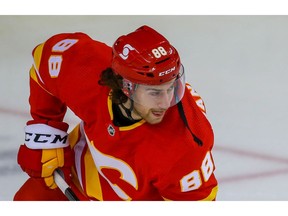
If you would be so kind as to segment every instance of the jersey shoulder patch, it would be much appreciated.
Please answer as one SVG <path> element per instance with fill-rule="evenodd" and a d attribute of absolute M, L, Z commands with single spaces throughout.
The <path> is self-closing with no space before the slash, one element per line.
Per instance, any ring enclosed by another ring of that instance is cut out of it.
<path fill-rule="evenodd" d="M 201 97 L 193 87 L 192 89 L 192 86 L 188 83 L 186 83 L 186 86 L 190 92 L 192 96 L 192 97 L 197 105 L 200 109 L 205 116 L 206 114 L 206 109 L 205 104 L 202 98 Z"/>

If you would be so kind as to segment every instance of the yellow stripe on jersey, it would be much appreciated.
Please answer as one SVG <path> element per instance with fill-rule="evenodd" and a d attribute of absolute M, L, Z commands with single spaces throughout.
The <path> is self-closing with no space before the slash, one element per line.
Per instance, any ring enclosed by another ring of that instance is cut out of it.
<path fill-rule="evenodd" d="M 111 90 L 107 99 L 108 110 L 109 112 L 110 118 L 113 122 L 113 117 L 112 104 L 112 100 L 110 96 L 111 92 Z"/>
<path fill-rule="evenodd" d="M 101 188 L 100 183 L 98 172 L 95 166 L 94 161 L 90 152 L 88 148 L 84 155 L 85 173 L 85 177 L 86 183 L 85 181 L 86 188 L 86 192 L 88 196 L 96 198 L 98 200 L 103 200 L 102 192 Z M 69 143 L 72 149 L 77 144 L 81 135 L 80 132 L 80 124 L 78 124 L 69 134 Z"/>
<path fill-rule="evenodd" d="M 40 83 L 36 72 L 34 66 L 32 66 L 30 70 L 30 75 L 31 79 L 32 79 L 44 90 L 51 95 L 53 94 L 51 93 L 45 89 L 41 83 Z"/>
<path fill-rule="evenodd" d="M 33 53 L 34 63 L 34 68 L 33 65 L 30 71 L 30 76 L 34 81 L 38 83 L 38 85 L 48 93 L 51 95 L 53 95 L 50 92 L 45 89 L 42 83 L 43 81 L 41 83 L 41 77 L 39 82 L 39 80 L 37 75 L 36 70 L 39 71 L 41 59 L 44 46 L 44 43 L 38 45 L 35 49 Z M 38 75 L 40 76 L 39 73 Z"/>
<path fill-rule="evenodd" d="M 205 198 L 199 201 L 212 201 L 216 199 L 216 197 L 218 190 L 218 186 L 215 186 L 212 190 L 210 194 Z"/>
<path fill-rule="evenodd" d="M 44 43 L 43 43 L 39 45 L 38 45 L 34 51 L 33 58 L 34 56 L 34 61 L 36 69 L 39 70 L 41 60 L 43 48 L 44 47 Z"/>
<path fill-rule="evenodd" d="M 71 148 L 75 148 L 74 147 L 77 143 L 78 140 L 80 136 L 80 124 L 77 124 L 73 130 L 69 133 L 69 137 L 68 137 L 70 146 Z"/>
<path fill-rule="evenodd" d="M 88 147 L 84 157 L 85 171 L 86 187 L 86 191 L 87 195 L 91 197 L 95 197 L 98 200 L 103 201 L 103 197 L 101 187 L 99 176 L 97 169 L 95 166 L 94 161 L 90 152 L 89 148 Z"/>
<path fill-rule="evenodd" d="M 39 84 L 38 78 L 34 67 L 33 65 L 30 70 L 30 76 L 35 82 Z"/>
<path fill-rule="evenodd" d="M 119 127 L 119 131 L 126 131 L 131 130 L 139 126 L 140 126 L 146 122 L 143 118 L 142 120 L 138 122 L 133 124 L 134 125 L 127 126 Z"/>

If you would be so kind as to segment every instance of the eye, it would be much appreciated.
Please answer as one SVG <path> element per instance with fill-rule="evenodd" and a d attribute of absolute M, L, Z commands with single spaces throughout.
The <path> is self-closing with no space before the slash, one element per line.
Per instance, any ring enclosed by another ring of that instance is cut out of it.
<path fill-rule="evenodd" d="M 159 96 L 160 95 L 160 91 L 153 91 L 149 93 L 151 96 Z"/>
<path fill-rule="evenodd" d="M 174 85 L 173 85 L 168 89 L 167 90 L 168 94 L 169 93 L 173 91 L 174 89 Z"/>

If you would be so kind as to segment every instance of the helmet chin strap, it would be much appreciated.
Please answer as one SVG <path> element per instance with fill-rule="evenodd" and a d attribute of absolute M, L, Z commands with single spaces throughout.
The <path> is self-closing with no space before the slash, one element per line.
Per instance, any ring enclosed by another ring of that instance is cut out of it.
<path fill-rule="evenodd" d="M 130 108 L 126 108 L 123 104 L 122 102 L 120 105 L 122 107 L 126 114 L 128 119 L 132 121 L 136 121 L 135 120 L 132 116 L 132 112 L 134 108 L 134 104 L 133 100 L 130 100 L 131 103 Z"/>

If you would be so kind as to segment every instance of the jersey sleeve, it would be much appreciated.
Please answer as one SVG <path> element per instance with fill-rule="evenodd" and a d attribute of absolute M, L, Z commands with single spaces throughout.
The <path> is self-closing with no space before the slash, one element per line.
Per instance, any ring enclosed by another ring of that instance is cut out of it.
<path fill-rule="evenodd" d="M 215 167 L 211 152 L 211 151 L 206 151 L 198 152 L 195 154 L 188 153 L 177 162 L 169 171 L 157 186 L 160 190 L 160 194 L 162 195 L 163 199 L 169 201 L 169 200 L 184 201 L 188 200 L 201 201 L 211 201 L 216 200 L 218 189 L 218 184 L 214 174 Z"/>
<path fill-rule="evenodd" d="M 37 124 L 46 124 L 62 130 L 66 131 L 68 130 L 68 126 L 66 123 L 62 122 L 66 113 L 67 107 L 62 101 L 47 90 L 42 80 L 38 69 L 33 65 L 30 70 L 30 97 L 29 95 L 30 112 L 32 120 L 28 121 L 26 125 Z"/>
<path fill-rule="evenodd" d="M 84 33 L 64 33 L 62 34 L 54 35 L 45 42 L 35 47 L 32 53 L 34 61 L 30 71 L 30 94 L 29 101 L 31 109 L 31 115 L 35 123 L 40 122 L 48 124 L 52 124 L 58 128 L 67 129 L 67 125 L 63 121 L 68 106 L 76 115 L 82 119 L 89 108 L 89 100 L 97 95 L 98 81 L 101 72 L 109 66 L 112 54 L 111 48 L 103 43 L 94 40 Z"/>

